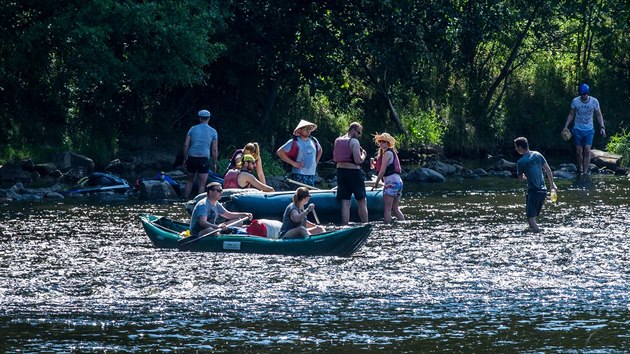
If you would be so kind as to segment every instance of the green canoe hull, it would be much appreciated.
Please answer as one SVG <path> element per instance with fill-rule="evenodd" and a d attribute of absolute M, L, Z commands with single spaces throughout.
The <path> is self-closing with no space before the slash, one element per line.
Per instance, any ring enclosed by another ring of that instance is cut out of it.
<path fill-rule="evenodd" d="M 179 234 L 188 228 L 187 224 L 154 215 L 142 214 L 140 218 L 143 226 L 149 238 L 156 247 L 163 248 L 176 248 L 181 250 L 201 252 L 221 252 L 271 254 L 297 256 L 330 256 L 349 257 L 359 249 L 366 242 L 371 230 L 371 225 L 367 224 L 358 227 L 346 228 L 318 235 L 314 235 L 304 239 L 276 240 L 250 235 L 223 235 L 204 237 L 197 240 L 186 240 L 179 242 L 184 238 Z"/>

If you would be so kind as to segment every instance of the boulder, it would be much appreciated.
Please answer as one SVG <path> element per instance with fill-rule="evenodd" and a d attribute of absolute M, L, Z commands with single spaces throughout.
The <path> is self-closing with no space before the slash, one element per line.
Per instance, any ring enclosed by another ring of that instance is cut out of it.
<path fill-rule="evenodd" d="M 429 168 L 422 167 L 412 171 L 405 175 L 405 180 L 414 182 L 431 183 L 441 183 L 446 181 L 445 177 L 441 174 Z"/>
<path fill-rule="evenodd" d="M 482 168 L 477 168 L 472 171 L 472 172 L 477 175 L 481 177 L 485 177 L 488 176 L 488 172 L 486 171 Z"/>
<path fill-rule="evenodd" d="M 559 169 L 561 170 L 557 170 L 553 171 L 553 176 L 556 178 L 565 180 L 569 180 L 574 178 L 574 176 L 572 173 Z"/>
<path fill-rule="evenodd" d="M 140 188 L 140 198 L 147 200 L 175 200 L 180 199 L 178 195 L 168 182 L 160 180 L 139 180 Z"/>
<path fill-rule="evenodd" d="M 429 162 L 428 162 L 426 166 L 428 168 L 442 175 L 452 175 L 456 173 L 458 169 L 454 166 L 437 160 L 433 160 Z"/>
<path fill-rule="evenodd" d="M 516 171 L 516 163 L 504 159 L 500 159 L 495 165 L 495 169 L 505 171 L 509 171 L 515 173 Z"/>
<path fill-rule="evenodd" d="M 0 167 L 0 183 L 5 183 L 9 182 L 11 183 L 20 182 L 28 184 L 31 183 L 34 177 L 39 175 L 35 172 L 31 173 L 23 169 L 20 164 L 14 162 L 10 162 Z"/>
<path fill-rule="evenodd" d="M 620 166 L 620 164 L 622 157 L 621 155 L 613 154 L 601 150 L 593 149 L 591 151 L 591 162 L 598 167 L 605 167 L 612 170 L 616 170 L 616 168 Z"/>
<path fill-rule="evenodd" d="M 95 166 L 93 160 L 85 156 L 70 152 L 60 152 L 52 155 L 51 158 L 51 162 L 55 164 L 60 171 L 66 172 L 72 169 L 85 171 L 83 173 L 88 173 L 94 170 Z"/>
<path fill-rule="evenodd" d="M 565 164 L 561 164 L 560 166 L 560 170 L 563 171 L 570 173 L 575 173 L 577 172 L 577 168 L 575 164 L 571 163 L 567 163 Z"/>
<path fill-rule="evenodd" d="M 510 177 L 516 174 L 515 173 L 515 172 L 513 173 L 509 171 L 502 170 L 498 171 L 494 170 L 491 170 L 488 172 L 489 176 L 502 177 Z"/>

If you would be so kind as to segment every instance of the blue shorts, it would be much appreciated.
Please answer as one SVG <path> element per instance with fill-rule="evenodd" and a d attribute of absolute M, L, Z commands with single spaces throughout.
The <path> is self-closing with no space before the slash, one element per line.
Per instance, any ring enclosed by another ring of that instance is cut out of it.
<path fill-rule="evenodd" d="M 537 217 L 540 213 L 542 209 L 544 202 L 546 198 L 547 192 L 546 190 L 533 190 L 527 192 L 526 201 L 526 214 L 528 218 Z"/>
<path fill-rule="evenodd" d="M 311 186 L 315 186 L 315 175 L 306 175 L 295 173 L 291 173 L 291 178 L 296 181 Z"/>
<path fill-rule="evenodd" d="M 592 146 L 593 138 L 595 133 L 594 129 L 588 130 L 586 131 L 574 128 L 573 127 L 572 132 L 572 133 L 574 137 L 576 146 Z"/>
<path fill-rule="evenodd" d="M 351 169 L 337 168 L 337 200 L 350 200 L 353 193 L 356 200 L 362 200 L 366 198 L 365 184 L 361 169 Z"/>
<path fill-rule="evenodd" d="M 186 161 L 186 167 L 188 172 L 191 173 L 208 174 L 209 166 L 209 158 L 205 157 L 189 157 Z"/>

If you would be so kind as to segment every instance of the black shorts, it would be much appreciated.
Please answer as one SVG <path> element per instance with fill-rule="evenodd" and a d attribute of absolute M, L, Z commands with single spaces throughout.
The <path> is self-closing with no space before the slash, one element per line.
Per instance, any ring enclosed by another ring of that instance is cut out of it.
<path fill-rule="evenodd" d="M 186 164 L 187 171 L 191 173 L 208 174 L 209 170 L 209 158 L 205 157 L 188 157 Z"/>
<path fill-rule="evenodd" d="M 356 200 L 362 200 L 366 198 L 366 193 L 364 179 L 360 169 L 351 169 L 337 168 L 337 200 L 350 200 L 353 193 Z"/>
<path fill-rule="evenodd" d="M 528 218 L 537 217 L 540 213 L 542 209 L 544 202 L 546 198 L 546 190 L 537 191 L 533 190 L 534 191 L 528 191 L 526 199 L 526 214 Z"/>

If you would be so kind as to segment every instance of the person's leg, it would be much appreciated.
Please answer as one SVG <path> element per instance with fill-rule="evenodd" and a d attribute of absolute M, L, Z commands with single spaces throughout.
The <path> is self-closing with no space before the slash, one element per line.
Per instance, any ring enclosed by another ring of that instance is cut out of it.
<path fill-rule="evenodd" d="M 320 234 L 326 232 L 325 228 L 323 226 L 319 225 L 316 226 L 312 227 L 311 227 L 307 229 L 309 234 L 311 235 L 315 235 Z"/>
<path fill-rule="evenodd" d="M 585 145 L 583 149 L 583 170 L 584 174 L 589 174 L 590 172 L 590 167 L 589 169 L 591 157 L 591 146 L 589 145 Z"/>
<path fill-rule="evenodd" d="M 342 205 L 341 212 L 341 225 L 347 225 L 349 222 L 350 210 L 351 200 L 348 200 L 345 199 L 341 200 Z"/>
<path fill-rule="evenodd" d="M 208 176 L 208 173 L 198 173 L 198 194 L 204 193 L 207 180 Z"/>
<path fill-rule="evenodd" d="M 576 152 L 577 170 L 578 174 L 580 174 L 584 172 L 583 165 L 584 160 L 583 155 L 583 147 L 580 145 L 576 145 Z"/>
<path fill-rule="evenodd" d="M 393 205 L 395 197 L 390 195 L 385 194 L 383 195 L 384 207 L 384 222 L 387 223 L 391 223 L 392 221 L 392 213 Z"/>
<path fill-rule="evenodd" d="M 190 194 L 192 190 L 195 174 L 194 172 L 187 172 L 187 181 L 185 186 L 184 197 L 186 199 L 190 198 Z"/>
<path fill-rule="evenodd" d="M 533 231 L 537 232 L 540 231 L 540 230 L 536 222 L 536 218 L 534 217 L 530 217 L 529 219 L 528 217 L 528 222 L 530 230 Z"/>
<path fill-rule="evenodd" d="M 360 200 L 355 201 L 357 202 L 358 210 L 359 217 L 362 223 L 368 223 L 368 217 L 367 202 L 367 198 L 364 198 Z"/>
<path fill-rule="evenodd" d="M 298 226 L 298 227 L 288 230 L 283 237 L 284 239 L 299 238 L 304 238 L 304 237 L 308 236 L 308 231 L 305 227 L 301 226 Z"/>
<path fill-rule="evenodd" d="M 406 219 L 405 218 L 402 212 L 400 211 L 399 206 L 400 196 L 398 196 L 394 198 L 394 199 L 392 207 L 393 212 L 396 217 L 398 221 L 403 221 Z"/>

